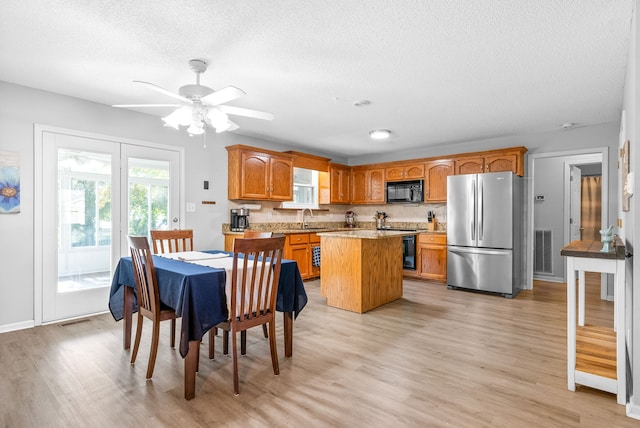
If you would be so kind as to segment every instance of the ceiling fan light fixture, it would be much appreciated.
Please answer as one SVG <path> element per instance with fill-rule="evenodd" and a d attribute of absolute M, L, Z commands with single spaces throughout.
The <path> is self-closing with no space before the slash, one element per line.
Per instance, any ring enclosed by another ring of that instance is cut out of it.
<path fill-rule="evenodd" d="M 204 133 L 205 132 L 204 128 L 204 124 L 203 122 L 193 121 L 187 130 L 187 132 L 191 135 L 200 135 Z"/>
<path fill-rule="evenodd" d="M 167 116 L 161 119 L 165 122 L 165 126 L 171 127 L 175 129 L 179 129 L 179 126 L 187 126 L 191 124 L 192 120 L 192 111 L 188 106 L 184 106 L 177 109 L 173 112 Z"/>
<path fill-rule="evenodd" d="M 391 135 L 391 131 L 387 129 L 375 129 L 368 132 L 371 139 L 378 140 L 388 139 Z"/>

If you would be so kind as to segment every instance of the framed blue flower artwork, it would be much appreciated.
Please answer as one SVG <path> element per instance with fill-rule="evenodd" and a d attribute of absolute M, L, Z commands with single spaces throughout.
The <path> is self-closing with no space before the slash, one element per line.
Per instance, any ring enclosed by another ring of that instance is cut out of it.
<path fill-rule="evenodd" d="M 20 212 L 20 181 L 19 152 L 0 151 L 0 214 L 11 214 Z"/>

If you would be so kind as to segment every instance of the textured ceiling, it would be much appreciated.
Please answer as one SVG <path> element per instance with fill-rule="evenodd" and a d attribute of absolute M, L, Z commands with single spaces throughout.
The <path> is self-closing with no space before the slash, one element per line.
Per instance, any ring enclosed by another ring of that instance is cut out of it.
<path fill-rule="evenodd" d="M 131 81 L 144 80 L 174 91 L 195 79 L 186 62 L 194 57 L 206 60 L 211 66 L 200 82 L 217 90 L 232 84 L 248 93 L 230 105 L 272 112 L 277 117 L 273 122 L 237 117 L 240 133 L 330 154 L 334 153 L 349 157 L 509 135 L 550 131 L 567 121 L 585 125 L 619 120 L 633 6 L 633 0 L 483 0 L 437 1 L 415 0 L 230 1 L 144 0 L 105 1 L 85 0 L 3 0 L 0 15 L 0 80 L 107 104 L 160 103 L 173 101 Z M 375 142 L 368 138 L 369 129 L 388 128 L 394 132 L 391 141 Z M 368 107 L 354 107 L 353 102 L 364 99 L 372 101 Z M 137 110 L 165 116 L 167 109 Z"/>

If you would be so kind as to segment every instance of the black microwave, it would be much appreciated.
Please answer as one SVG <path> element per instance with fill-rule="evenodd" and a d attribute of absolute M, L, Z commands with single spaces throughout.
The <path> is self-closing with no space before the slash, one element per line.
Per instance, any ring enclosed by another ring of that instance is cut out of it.
<path fill-rule="evenodd" d="M 386 203 L 418 203 L 424 201 L 423 184 L 423 180 L 415 180 L 411 181 L 386 182 Z"/>

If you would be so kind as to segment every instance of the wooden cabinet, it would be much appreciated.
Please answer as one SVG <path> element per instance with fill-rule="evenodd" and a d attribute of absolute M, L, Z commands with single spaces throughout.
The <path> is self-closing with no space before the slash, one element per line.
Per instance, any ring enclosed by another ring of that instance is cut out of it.
<path fill-rule="evenodd" d="M 316 277 L 320 275 L 320 267 L 313 266 L 312 248 L 320 245 L 320 239 L 316 233 L 296 233 L 287 235 L 285 243 L 284 258 L 287 259 L 296 261 L 301 276 L 303 280 Z"/>
<path fill-rule="evenodd" d="M 523 147 L 499 150 L 485 152 L 468 156 L 463 156 L 455 160 L 455 174 L 461 174 L 510 171 L 519 176 L 524 176 L 524 155 L 527 150 Z"/>
<path fill-rule="evenodd" d="M 330 164 L 329 168 L 330 188 L 330 203 L 335 204 L 346 204 L 350 203 L 351 189 L 351 167 L 338 164 Z"/>
<path fill-rule="evenodd" d="M 232 200 L 264 200 L 287 201 L 293 199 L 293 161 L 291 156 L 245 146 L 237 145 L 227 147 L 229 161 L 228 166 L 228 197 Z"/>
<path fill-rule="evenodd" d="M 447 257 L 446 234 L 430 233 L 418 234 L 417 245 L 417 254 L 418 258 L 417 269 L 417 276 L 421 278 L 446 281 L 447 273 Z"/>
<path fill-rule="evenodd" d="M 424 202 L 446 202 L 447 198 L 447 177 L 454 174 L 454 160 L 438 160 L 425 163 Z"/>
<path fill-rule="evenodd" d="M 385 203 L 385 170 L 381 168 L 373 169 L 362 167 L 353 167 L 351 175 L 352 184 L 351 203 L 355 204 L 380 203 Z"/>
<path fill-rule="evenodd" d="M 390 166 L 385 169 L 385 177 L 386 181 L 418 180 L 424 178 L 424 163 L 415 163 L 417 164 L 412 164 L 396 165 Z"/>

